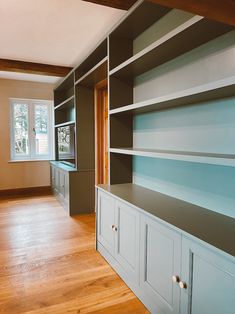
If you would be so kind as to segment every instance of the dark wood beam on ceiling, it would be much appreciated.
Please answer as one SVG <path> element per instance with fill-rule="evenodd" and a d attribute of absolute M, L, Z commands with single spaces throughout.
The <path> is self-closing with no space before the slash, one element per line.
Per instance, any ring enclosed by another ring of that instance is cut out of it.
<path fill-rule="evenodd" d="M 172 8 L 180 9 L 186 11 L 212 19 L 221 22 L 235 26 L 235 0 L 147 0 L 158 4 Z M 82 0 L 85 1 L 120 9 L 127 10 L 138 0 Z"/>
<path fill-rule="evenodd" d="M 106 6 L 115 8 L 124 10 L 128 10 L 137 0 L 82 0 L 84 1 L 93 3 Z"/>
<path fill-rule="evenodd" d="M 0 71 L 4 71 L 17 72 L 32 74 L 51 76 L 63 77 L 67 75 L 72 69 L 73 68 L 68 67 L 60 66 L 45 64 L 30 62 L 21 61 L 15 60 L 4 59 L 0 59 Z"/>
<path fill-rule="evenodd" d="M 180 9 L 186 11 L 212 19 L 221 22 L 235 26 L 235 0 L 148 0 L 154 2 L 158 4 L 173 8 Z"/>

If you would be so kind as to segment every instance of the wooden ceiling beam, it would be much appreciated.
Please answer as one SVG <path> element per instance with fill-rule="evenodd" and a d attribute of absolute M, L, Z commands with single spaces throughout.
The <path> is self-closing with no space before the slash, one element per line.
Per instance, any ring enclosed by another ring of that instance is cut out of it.
<path fill-rule="evenodd" d="M 221 22 L 235 26 L 235 0 L 147 0 L 158 4 L 172 8 L 180 9 L 186 11 L 212 19 Z M 127 10 L 138 0 L 82 0 L 85 1 L 120 9 Z"/>
<path fill-rule="evenodd" d="M 235 0 L 147 0 L 164 6 L 179 9 L 203 16 L 207 18 L 235 26 Z"/>
<path fill-rule="evenodd" d="M 44 64 L 39 63 L 29 62 L 14 60 L 4 59 L 0 59 L 0 71 L 4 71 L 17 72 L 24 73 L 41 75 L 50 76 L 64 77 L 73 69 L 70 67 L 58 66 L 54 65 Z"/>
<path fill-rule="evenodd" d="M 84 0 L 82 1 L 90 2 L 92 3 L 106 6 L 118 9 L 127 10 L 138 0 Z"/>

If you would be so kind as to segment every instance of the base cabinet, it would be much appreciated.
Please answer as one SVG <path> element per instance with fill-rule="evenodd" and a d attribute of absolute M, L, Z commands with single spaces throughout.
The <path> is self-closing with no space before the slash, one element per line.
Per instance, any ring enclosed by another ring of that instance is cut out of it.
<path fill-rule="evenodd" d="M 52 189 L 54 193 L 59 193 L 60 186 L 59 179 L 59 169 L 55 167 L 51 167 L 51 183 Z"/>
<path fill-rule="evenodd" d="M 94 171 L 84 171 L 66 170 L 66 166 L 60 166 L 60 163 L 56 162 L 51 162 L 51 186 L 54 194 L 57 198 L 61 204 L 68 213 L 70 215 L 93 212 L 95 208 L 95 197 L 94 182 L 95 180 Z"/>
<path fill-rule="evenodd" d="M 214 248 L 201 241 L 177 231 L 172 227 L 155 217 L 151 217 L 143 211 L 117 199 L 110 194 L 98 189 L 97 225 L 97 243 L 98 249 L 150 311 L 155 314 L 235 314 L 235 258 Z"/>
<path fill-rule="evenodd" d="M 57 169 L 58 174 L 58 178 L 59 182 L 58 183 L 57 193 L 58 197 L 66 210 L 67 211 L 69 211 L 69 188 L 70 190 L 69 181 L 69 173 L 60 169 Z"/>
<path fill-rule="evenodd" d="M 55 195 L 60 202 L 66 210 L 67 211 L 69 211 L 69 174 L 65 171 L 59 168 L 51 166 L 51 183 L 52 189 Z"/>
<path fill-rule="evenodd" d="M 99 192 L 98 197 L 98 240 L 103 246 L 116 260 L 124 271 L 134 283 L 139 281 L 139 242 L 138 238 L 139 232 L 139 213 L 134 209 L 132 207 L 117 201 L 112 197 L 105 193 Z"/>

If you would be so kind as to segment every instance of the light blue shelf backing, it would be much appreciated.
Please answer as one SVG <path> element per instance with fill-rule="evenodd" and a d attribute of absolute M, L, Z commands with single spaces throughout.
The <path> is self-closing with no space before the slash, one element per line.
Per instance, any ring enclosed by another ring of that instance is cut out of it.
<path fill-rule="evenodd" d="M 136 115 L 134 119 L 134 147 L 149 149 L 159 149 L 228 154 L 235 154 L 235 97 L 186 107 L 170 109 L 152 113 Z M 135 156 L 133 156 L 133 182 L 140 185 L 184 200 L 212 210 L 235 218 L 235 167 L 205 164 L 194 162 L 190 162 Z"/>

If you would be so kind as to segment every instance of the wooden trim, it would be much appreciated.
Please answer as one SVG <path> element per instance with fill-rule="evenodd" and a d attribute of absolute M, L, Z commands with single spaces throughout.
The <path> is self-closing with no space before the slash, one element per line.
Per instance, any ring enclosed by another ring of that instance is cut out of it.
<path fill-rule="evenodd" d="M 107 79 L 105 79 L 101 81 L 95 85 L 95 90 L 98 90 L 107 89 Z"/>
<path fill-rule="evenodd" d="M 73 69 L 70 67 L 58 66 L 54 65 L 44 64 L 39 63 L 29 62 L 14 60 L 4 59 L 0 59 L 0 71 L 4 71 L 17 72 L 32 74 L 51 76 L 64 77 Z"/>
<path fill-rule="evenodd" d="M 0 190 L 0 197 L 16 196 L 20 196 L 43 195 L 51 195 L 52 193 L 52 191 L 51 186 L 39 186 L 41 187 L 36 187 L 20 188 L 12 189 Z"/>
<path fill-rule="evenodd" d="M 222 0 L 218 1 L 212 0 L 147 0 L 164 6 L 172 8 L 180 9 L 186 11 L 199 15 L 203 16 L 207 18 L 235 26 L 235 0 Z"/>
<path fill-rule="evenodd" d="M 108 159 L 107 161 L 108 156 L 104 156 L 104 147 L 105 143 L 108 143 L 105 137 L 105 132 L 108 137 L 108 127 L 106 131 L 105 130 L 104 120 L 105 118 L 105 114 L 109 113 L 104 111 L 109 109 L 105 107 L 103 99 L 103 91 L 107 89 L 107 78 L 95 85 L 94 97 L 95 97 L 94 101 L 95 105 L 95 157 L 95 183 L 98 184 L 105 182 L 107 183 L 108 177 Z M 104 165 L 106 162 L 106 171 L 104 171 Z M 107 148 L 107 154 L 108 152 L 108 146 Z"/>
<path fill-rule="evenodd" d="M 128 10 L 137 0 L 104 0 L 82 0 L 88 2 L 89 2 L 100 5 L 106 6 L 123 10 Z"/>

